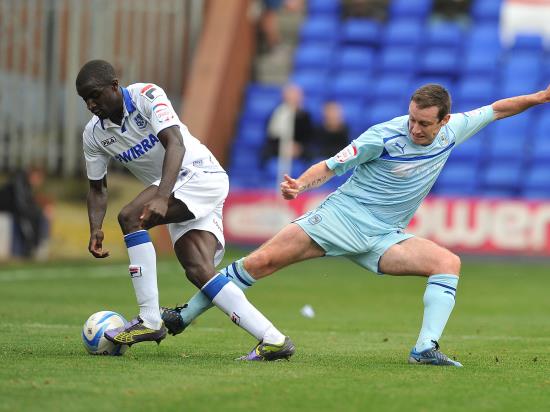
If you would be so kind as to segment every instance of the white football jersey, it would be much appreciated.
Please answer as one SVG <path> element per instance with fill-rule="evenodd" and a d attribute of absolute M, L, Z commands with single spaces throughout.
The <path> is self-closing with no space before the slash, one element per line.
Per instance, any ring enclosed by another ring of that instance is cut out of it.
<path fill-rule="evenodd" d="M 124 109 L 123 120 L 120 126 L 107 119 L 100 120 L 96 115 L 87 124 L 83 133 L 83 144 L 88 179 L 93 180 L 101 180 L 106 174 L 109 161 L 113 159 L 121 163 L 145 184 L 149 185 L 161 179 L 165 150 L 157 136 L 163 129 L 173 126 L 178 126 L 182 135 L 186 151 L 182 163 L 181 171 L 188 179 L 196 172 L 219 173 L 224 171 L 209 149 L 197 140 L 180 121 L 163 89 L 154 84 L 136 83 L 125 88 L 121 87 Z"/>

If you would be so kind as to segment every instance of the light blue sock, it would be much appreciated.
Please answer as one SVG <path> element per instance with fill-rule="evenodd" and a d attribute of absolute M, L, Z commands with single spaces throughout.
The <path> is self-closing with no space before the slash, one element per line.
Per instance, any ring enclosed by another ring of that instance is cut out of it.
<path fill-rule="evenodd" d="M 229 279 L 234 283 L 243 291 L 254 284 L 256 280 L 246 271 L 243 264 L 244 258 L 241 258 L 222 269 L 218 272 Z M 188 325 L 196 318 L 209 309 L 214 306 L 209 298 L 199 291 L 188 301 L 187 306 L 182 309 L 180 314 L 184 322 Z"/>
<path fill-rule="evenodd" d="M 429 277 L 423 300 L 424 302 L 424 313 L 422 327 L 415 347 L 416 351 L 421 352 L 434 346 L 433 340 L 438 342 L 454 307 L 456 292 L 459 276 L 450 274 L 438 274 Z"/>

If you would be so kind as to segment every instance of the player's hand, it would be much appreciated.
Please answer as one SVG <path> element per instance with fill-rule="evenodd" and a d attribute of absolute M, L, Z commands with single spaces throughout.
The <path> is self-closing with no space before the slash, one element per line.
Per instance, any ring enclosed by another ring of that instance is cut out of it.
<path fill-rule="evenodd" d="M 105 258 L 109 256 L 109 251 L 102 248 L 102 243 L 104 238 L 104 234 L 102 230 L 98 230 L 91 233 L 88 249 L 91 254 L 96 258 Z"/>
<path fill-rule="evenodd" d="M 543 98 L 543 103 L 549 103 L 550 101 L 550 85 L 541 93 L 543 93 L 542 100 Z"/>
<path fill-rule="evenodd" d="M 161 223 L 167 213 L 168 207 L 168 198 L 157 196 L 144 205 L 143 211 L 140 217 L 141 225 L 142 229 L 148 229 L 153 227 Z"/>
<path fill-rule="evenodd" d="M 300 192 L 298 181 L 285 174 L 284 177 L 285 180 L 280 184 L 281 192 L 284 199 L 289 200 L 296 199 Z"/>

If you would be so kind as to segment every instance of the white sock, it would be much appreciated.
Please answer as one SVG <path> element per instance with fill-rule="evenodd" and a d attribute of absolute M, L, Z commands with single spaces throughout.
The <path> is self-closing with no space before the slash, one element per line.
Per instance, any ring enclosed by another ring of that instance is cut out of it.
<path fill-rule="evenodd" d="M 455 296 L 459 277 L 451 274 L 438 274 L 429 277 L 424 297 L 424 313 L 422 327 L 415 347 L 418 352 L 434 347 L 434 341 L 438 342 L 441 336 L 455 304 Z"/>
<path fill-rule="evenodd" d="M 154 329 L 160 329 L 162 322 L 159 311 L 159 303 L 156 264 L 156 253 L 148 233 L 145 229 L 125 235 L 124 238 L 127 248 L 130 261 L 129 270 L 140 311 L 139 315 L 145 326 Z"/>
<path fill-rule="evenodd" d="M 230 317 L 233 322 L 248 332 L 258 340 L 272 344 L 281 344 L 285 341 L 285 336 L 273 326 L 271 322 L 248 301 L 242 290 L 223 275 L 219 274 L 211 279 L 201 290 L 214 304 Z"/>

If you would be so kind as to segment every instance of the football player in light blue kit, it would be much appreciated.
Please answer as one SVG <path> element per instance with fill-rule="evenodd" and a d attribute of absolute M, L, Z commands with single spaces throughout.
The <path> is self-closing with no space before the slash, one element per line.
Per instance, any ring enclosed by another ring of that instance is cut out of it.
<path fill-rule="evenodd" d="M 550 88 L 533 94 L 508 98 L 466 113 L 450 114 L 450 96 L 444 88 L 430 83 L 416 90 L 411 98 L 408 114 L 370 128 L 335 156 L 312 166 L 296 180 L 287 176 L 281 186 L 282 196 L 290 201 L 306 190 L 318 187 L 334 176 L 355 168 L 350 178 L 318 207 L 288 225 L 256 251 L 224 268 L 218 276 L 226 276 L 243 289 L 252 285 L 255 281 L 293 263 L 311 258 L 325 256 L 344 256 L 374 273 L 394 275 L 414 275 L 428 277 L 424 298 L 424 316 L 419 336 L 409 356 L 409 363 L 461 367 L 462 365 L 439 351 L 439 341 L 454 306 L 461 265 L 460 257 L 431 241 L 403 232 L 421 203 L 430 190 L 453 149 L 493 121 L 517 114 L 535 105 L 550 102 Z M 207 299 L 198 293 L 185 306 L 163 311 L 163 318 L 169 331 L 174 334 L 181 332 L 193 319 L 209 307 Z M 261 342 L 246 358 L 253 360 L 266 360 Z M 270 359 L 277 358 L 271 349 Z"/>

